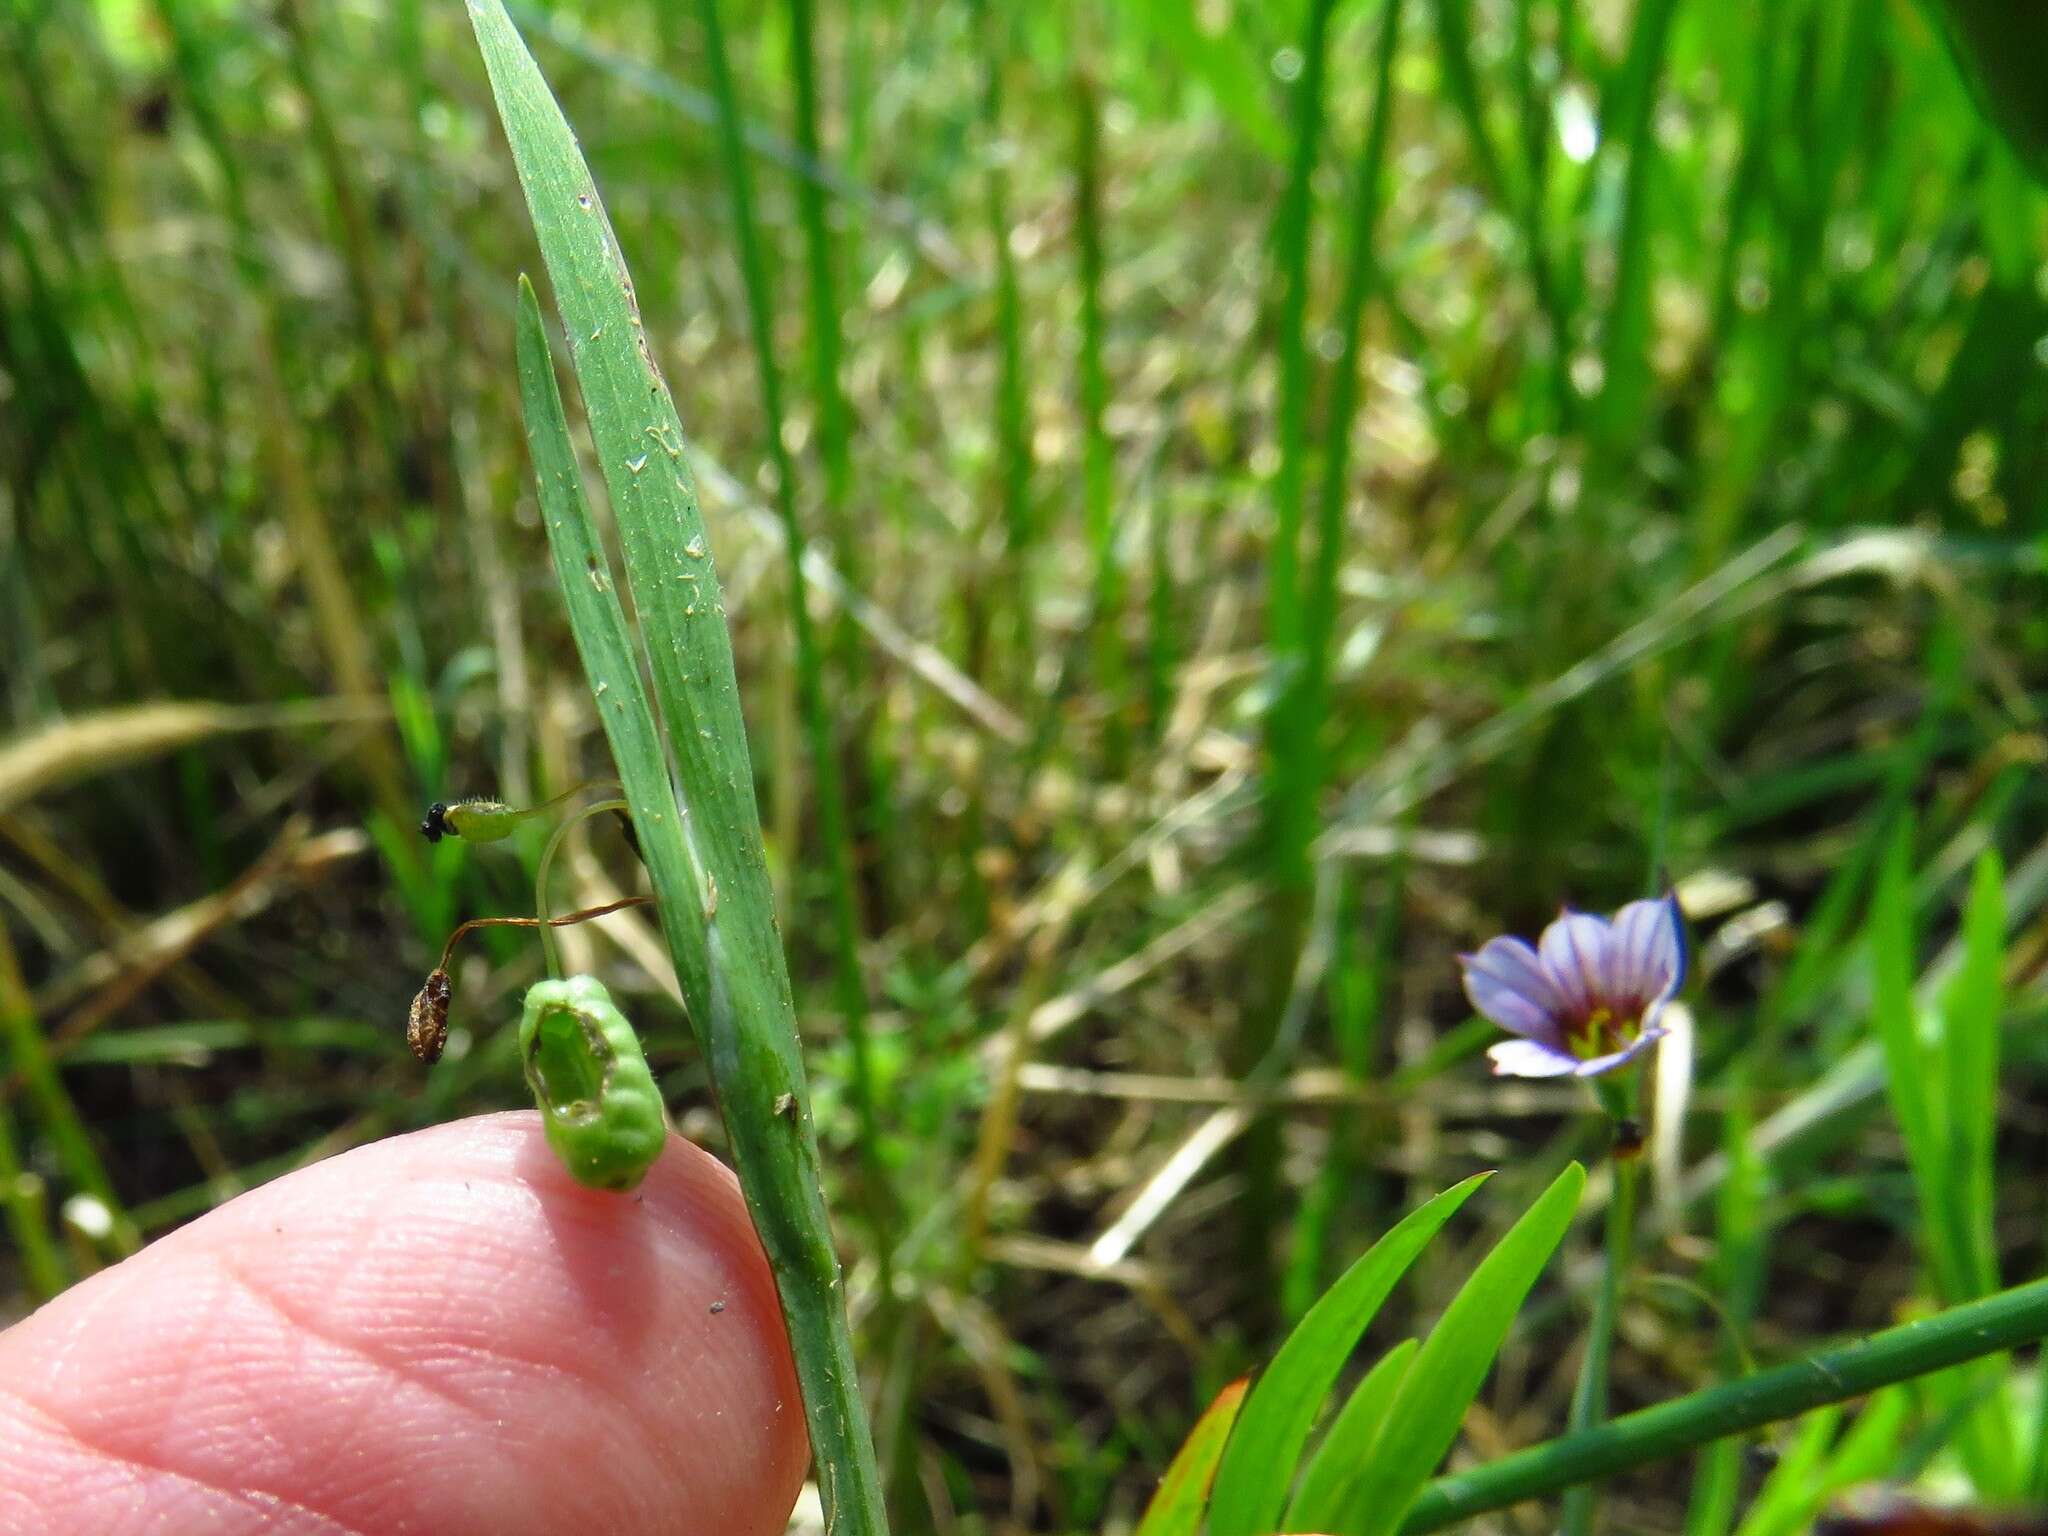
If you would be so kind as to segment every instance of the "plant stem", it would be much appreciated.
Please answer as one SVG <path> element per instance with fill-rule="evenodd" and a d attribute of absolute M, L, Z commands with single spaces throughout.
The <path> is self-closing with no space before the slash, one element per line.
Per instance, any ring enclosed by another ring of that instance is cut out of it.
<path fill-rule="evenodd" d="M 610 811 L 630 813 L 630 805 L 625 799 L 613 798 L 587 807 L 560 823 L 553 832 L 544 848 L 536 869 L 534 897 L 535 917 L 541 921 L 540 932 L 548 975 L 558 980 L 562 976 L 560 956 L 552 930 L 557 925 L 551 920 L 547 895 L 548 879 L 556 853 L 567 834 L 574 826 L 595 815 Z"/>
<path fill-rule="evenodd" d="M 1622 1282 L 1632 1254 L 1641 1169 L 1638 1155 L 1618 1155 L 1613 1163 L 1614 1190 L 1607 1208 L 1605 1226 L 1605 1261 L 1581 1368 L 1572 1402 L 1568 1427 L 1575 1433 L 1590 1430 L 1607 1418 L 1611 1359 Z M 1594 1524 L 1595 1492 L 1589 1483 L 1569 1489 L 1563 1501 L 1559 1536 L 1588 1536 Z"/>
<path fill-rule="evenodd" d="M 1418 1495 L 1399 1528 L 1403 1536 L 1442 1530 L 1484 1513 L 1687 1452 L 1714 1441 L 2048 1336 L 2048 1279 L 2043 1279 L 1765 1371 L 1714 1386 L 1527 1449 L 1469 1472 L 1437 1479 Z"/>

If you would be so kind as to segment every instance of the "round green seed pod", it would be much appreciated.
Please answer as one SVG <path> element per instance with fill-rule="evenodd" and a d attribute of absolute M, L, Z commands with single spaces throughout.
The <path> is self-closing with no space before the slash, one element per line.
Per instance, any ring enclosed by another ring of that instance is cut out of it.
<path fill-rule="evenodd" d="M 542 1115 L 547 1140 L 573 1177 L 589 1187 L 622 1192 L 635 1188 L 666 1143 L 667 1127 L 662 1101 L 634 1030 L 595 977 L 541 980 L 526 992 L 519 1036 L 522 1065 Z"/>
<path fill-rule="evenodd" d="M 533 810 L 514 808 L 496 800 L 472 799 L 440 807 L 441 819 L 449 833 L 470 842 L 494 842 L 509 837 Z M 428 818 L 433 820 L 433 807 Z"/>

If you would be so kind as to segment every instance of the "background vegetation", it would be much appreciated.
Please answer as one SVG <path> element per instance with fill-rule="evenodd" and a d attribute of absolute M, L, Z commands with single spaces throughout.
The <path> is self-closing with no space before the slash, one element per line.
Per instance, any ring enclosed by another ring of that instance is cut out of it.
<path fill-rule="evenodd" d="M 1600 1126 L 1575 1088 L 1488 1081 L 1451 957 L 1499 930 L 1534 932 L 1562 899 L 1606 909 L 1674 877 L 1696 937 L 1694 1078 L 1660 1088 L 1648 1238 L 1616 1342 L 1616 1405 L 1646 1403 L 2042 1269 L 2043 684 L 2048 684 L 2048 285 L 2043 197 L 1975 109 L 1930 17 L 1904 0 L 1797 0 L 1767 8 L 1558 0 L 1301 0 L 1275 5 L 727 7 L 724 24 L 745 143 L 722 148 L 707 35 L 694 9 L 651 3 L 513 7 L 601 184 L 707 500 L 882 1457 L 905 1529 L 1127 1526 L 1198 1411 L 1398 1215 L 1481 1167 L 1503 1167 L 1422 1258 L 1373 1335 L 1412 1333 Z M 355 1142 L 523 1098 L 510 1024 L 539 952 L 511 936 L 465 960 L 447 1063 L 426 1076 L 403 1050 L 405 1006 L 456 920 L 526 908 L 541 827 L 509 858 L 416 837 L 426 801 L 483 792 L 524 803 L 610 771 L 543 554 L 512 366 L 513 272 L 539 263 L 462 7 L 208 0 L 9 0 L 0 12 L 0 991 L 0 1159 L 10 1311 L 257 1181 Z M 1992 1495 L 2043 1491 L 2028 1378 L 1986 1409 L 1979 1383 L 1806 1423 L 1616 1490 L 1612 1529 L 1795 1530 L 1830 1479 L 1947 1474 Z M 1493 1455 L 1562 1426 L 1598 1266 L 1601 1174 L 1465 1428 L 1465 1455 Z M 653 924 L 629 912 L 560 939 L 632 1006 L 673 1113 L 700 1140 L 721 1135 Z M 557 899 L 604 903 L 641 879 L 616 832 L 592 822 Z M 792 640 L 792 570 L 817 628 L 810 665 Z M 1960 1051 L 2004 1033 L 2003 1073 Z"/>

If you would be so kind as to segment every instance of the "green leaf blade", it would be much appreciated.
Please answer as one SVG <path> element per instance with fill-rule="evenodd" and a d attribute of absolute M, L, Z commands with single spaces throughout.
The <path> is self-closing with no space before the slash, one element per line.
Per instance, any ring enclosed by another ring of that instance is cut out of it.
<path fill-rule="evenodd" d="M 1392 1347 L 1355 1388 L 1305 1469 L 1296 1495 L 1289 1508 L 1284 1528 L 1289 1531 L 1315 1531 L 1331 1527 L 1340 1516 L 1343 1487 L 1352 1470 L 1366 1459 L 1421 1343 L 1412 1337 Z"/>
<path fill-rule="evenodd" d="M 1447 1452 L 1526 1295 L 1568 1229 L 1584 1186 L 1584 1170 L 1573 1162 L 1561 1174 L 1480 1263 L 1431 1332 L 1405 1376 L 1370 1455 L 1347 1484 L 1332 1529 L 1350 1536 L 1388 1536 L 1399 1528 L 1410 1503 Z"/>
<path fill-rule="evenodd" d="M 1298 1324 L 1254 1386 L 1219 1467 L 1208 1522 L 1209 1536 L 1260 1536 L 1275 1529 L 1286 1503 L 1288 1487 L 1317 1411 L 1348 1356 L 1394 1286 L 1453 1213 L 1490 1175 L 1480 1173 L 1445 1191 L 1397 1224 L 1346 1271 Z"/>
<path fill-rule="evenodd" d="M 781 1296 L 832 1536 L 865 1536 L 887 1530 L 881 1488 L 845 1311 L 838 1259 L 822 1194 L 819 1160 L 787 972 L 773 906 L 722 598 L 684 449 L 680 423 L 642 327 L 630 275 L 574 136 L 499 0 L 470 0 L 470 15 L 556 298 L 618 529 L 667 749 L 677 777 L 676 818 L 651 825 L 634 815 L 643 846 L 666 840 L 672 847 L 649 855 L 667 939 L 694 1028 L 704 1046 L 739 1180 Z M 563 577 L 565 596 L 609 580 L 597 565 Z"/>

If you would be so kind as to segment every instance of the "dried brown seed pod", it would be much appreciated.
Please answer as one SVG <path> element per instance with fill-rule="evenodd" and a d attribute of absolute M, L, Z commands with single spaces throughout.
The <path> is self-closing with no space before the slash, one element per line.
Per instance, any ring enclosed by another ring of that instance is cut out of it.
<path fill-rule="evenodd" d="M 448 1033 L 448 1016 L 452 995 L 452 983 L 446 970 L 438 968 L 431 973 L 413 1000 L 410 1008 L 407 1033 L 408 1044 L 419 1061 L 430 1065 L 439 1059 L 445 1046 Z"/>

